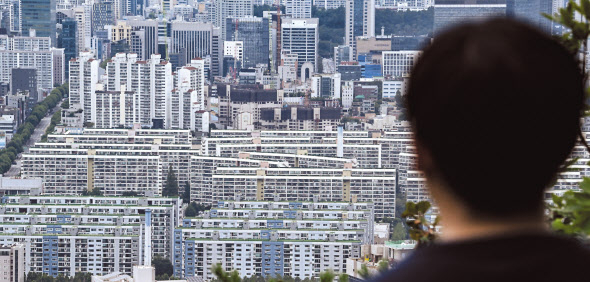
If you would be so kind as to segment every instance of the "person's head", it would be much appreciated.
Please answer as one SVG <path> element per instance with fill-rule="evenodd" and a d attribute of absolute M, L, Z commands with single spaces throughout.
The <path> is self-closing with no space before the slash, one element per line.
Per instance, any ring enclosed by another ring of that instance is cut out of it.
<path fill-rule="evenodd" d="M 474 215 L 493 219 L 538 214 L 542 207 L 544 193 L 575 144 L 579 131 L 584 99 L 583 80 L 579 64 L 564 47 L 547 35 L 524 24 L 505 19 L 495 19 L 484 22 L 465 24 L 451 29 L 435 38 L 433 44 L 427 48 L 413 69 L 406 99 L 408 115 L 414 131 L 419 157 L 419 164 L 429 180 L 443 183 L 441 191 L 461 203 Z"/>

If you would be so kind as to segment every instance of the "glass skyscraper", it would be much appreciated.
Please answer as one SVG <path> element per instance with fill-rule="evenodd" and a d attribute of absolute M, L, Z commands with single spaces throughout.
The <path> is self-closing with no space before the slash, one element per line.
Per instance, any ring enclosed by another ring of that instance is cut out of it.
<path fill-rule="evenodd" d="M 56 46 L 56 0 L 21 0 L 22 32 L 23 36 L 30 36 L 30 30 L 34 28 L 37 37 L 50 37 L 52 46 Z"/>
<path fill-rule="evenodd" d="M 69 71 L 69 63 L 70 59 L 77 57 L 77 23 L 75 19 L 71 18 L 67 18 L 62 21 L 62 32 L 60 36 L 59 44 L 58 48 L 64 48 L 64 55 L 66 64 L 65 65 L 66 73 L 66 77 L 68 77 Z"/>
<path fill-rule="evenodd" d="M 242 18 L 230 18 L 226 19 L 226 41 L 242 41 L 244 46 L 242 68 L 255 68 L 257 64 L 269 65 L 269 21 L 267 18 L 249 17 L 244 17 Z"/>

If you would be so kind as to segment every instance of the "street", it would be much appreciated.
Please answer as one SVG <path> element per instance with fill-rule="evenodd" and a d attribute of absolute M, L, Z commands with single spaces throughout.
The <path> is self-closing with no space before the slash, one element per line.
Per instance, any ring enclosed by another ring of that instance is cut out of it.
<path fill-rule="evenodd" d="M 32 134 L 25 146 L 26 148 L 33 146 L 37 142 L 39 142 L 50 124 L 52 116 L 60 106 L 56 106 L 53 110 L 48 111 L 48 113 L 39 123 Z M 8 172 L 3 175 L 6 177 L 15 177 L 19 175 L 21 166 L 21 157 L 20 159 L 21 153 L 18 158 L 15 160 L 16 164 L 13 164 Z"/>

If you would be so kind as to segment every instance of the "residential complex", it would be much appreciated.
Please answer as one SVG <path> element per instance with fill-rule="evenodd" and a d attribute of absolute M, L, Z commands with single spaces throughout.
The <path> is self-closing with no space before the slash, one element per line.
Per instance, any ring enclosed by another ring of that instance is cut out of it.
<path fill-rule="evenodd" d="M 320 273 L 329 270 L 341 273 L 346 272 L 346 259 L 350 257 L 359 257 L 361 244 L 371 244 L 373 239 L 373 208 L 371 204 L 327 202 L 283 202 L 277 201 L 254 202 L 238 201 L 216 201 L 211 210 L 196 218 L 185 218 L 179 228 L 175 229 L 174 244 L 174 275 L 180 277 L 200 277 L 206 280 L 214 279 L 211 269 L 216 263 L 220 263 L 224 269 L 237 271 L 241 277 L 261 276 L 270 277 L 277 275 L 302 279 L 309 278 L 318 278 Z"/>

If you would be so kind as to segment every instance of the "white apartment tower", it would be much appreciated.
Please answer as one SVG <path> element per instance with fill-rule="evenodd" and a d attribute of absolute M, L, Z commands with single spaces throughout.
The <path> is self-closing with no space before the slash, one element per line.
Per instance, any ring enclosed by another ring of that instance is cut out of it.
<path fill-rule="evenodd" d="M 95 93 L 98 80 L 98 76 L 99 61 L 94 59 L 92 52 L 81 52 L 79 58 L 70 60 L 69 65 L 69 102 L 72 107 L 77 107 L 83 110 L 83 120 L 86 122 L 95 122 L 96 109 L 95 100 L 96 98 Z"/>
<path fill-rule="evenodd" d="M 312 16 L 312 0 L 287 0 L 285 1 L 286 9 L 286 14 L 291 16 L 293 18 L 311 18 Z"/>
<path fill-rule="evenodd" d="M 206 110 L 205 99 L 205 78 L 204 74 L 205 70 L 205 64 L 203 59 L 193 59 L 190 64 L 177 70 L 176 81 L 176 87 L 172 93 L 171 106 L 169 113 L 167 117 L 170 121 L 170 128 L 176 128 L 196 130 L 200 125 L 196 122 L 197 116 L 197 112 Z"/>
<path fill-rule="evenodd" d="M 4 245 L 0 246 L 0 281 L 13 282 L 25 282 L 25 246 L 22 244 L 14 244 L 10 245 Z"/>
<path fill-rule="evenodd" d="M 308 18 L 306 19 L 286 19 L 282 21 L 281 28 L 281 34 L 282 50 L 286 51 L 290 51 L 290 54 L 297 55 L 298 59 L 299 70 L 304 63 L 312 63 L 314 67 L 314 71 L 317 72 L 318 67 L 317 54 L 319 38 L 318 30 L 319 22 L 318 18 Z"/>
<path fill-rule="evenodd" d="M 151 59 L 146 61 L 139 61 L 136 54 L 127 54 L 119 53 L 107 65 L 107 76 L 106 91 L 122 91 L 122 85 L 126 85 L 125 90 L 133 91 L 134 98 L 131 112 L 133 123 L 139 123 L 143 125 L 152 125 L 153 119 L 160 119 L 164 120 L 164 126 L 168 127 L 166 115 L 170 108 L 170 97 L 173 85 L 171 64 L 166 61 L 162 61 L 160 55 L 156 54 L 151 55 Z"/>
<path fill-rule="evenodd" d="M 375 37 L 375 0 L 346 0 L 345 7 L 345 45 L 352 46 L 355 59 L 356 57 L 356 37 L 360 36 Z"/>

